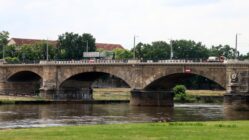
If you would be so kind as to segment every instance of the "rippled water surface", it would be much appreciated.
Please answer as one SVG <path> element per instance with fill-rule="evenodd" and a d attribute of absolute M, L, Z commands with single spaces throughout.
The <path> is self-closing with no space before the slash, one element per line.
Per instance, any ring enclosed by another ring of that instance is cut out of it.
<path fill-rule="evenodd" d="M 233 111 L 227 108 L 222 105 L 196 104 L 175 104 L 175 108 L 159 107 L 145 107 L 131 106 L 128 104 L 96 104 L 92 105 L 88 104 L 50 104 L 48 105 L 0 105 L 0 128 L 32 127 L 60 126 L 65 125 L 99 124 L 126 123 L 148 122 L 167 121 L 196 121 L 219 120 L 242 120 L 249 119 L 249 112 L 239 112 Z"/>

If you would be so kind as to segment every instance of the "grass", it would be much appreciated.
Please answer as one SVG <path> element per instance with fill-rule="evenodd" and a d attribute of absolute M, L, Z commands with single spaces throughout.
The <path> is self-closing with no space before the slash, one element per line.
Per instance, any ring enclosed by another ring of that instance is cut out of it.
<path fill-rule="evenodd" d="M 248 132 L 249 128 L 249 121 L 225 121 L 221 122 L 181 122 L 159 123 L 153 123 L 131 124 L 122 124 L 100 125 L 71 126 L 60 127 L 40 128 L 14 129 L 0 130 L 0 140 L 80 140 L 143 140 L 248 140 L 249 138 Z"/>
<path fill-rule="evenodd" d="M 222 96 L 226 93 L 225 92 L 224 90 L 188 90 L 185 92 L 189 95 L 200 96 Z"/>
<path fill-rule="evenodd" d="M 93 98 L 96 100 L 129 100 L 130 98 L 130 88 L 94 88 Z M 206 90 L 187 90 L 187 95 L 191 96 L 189 97 L 198 96 L 221 96 L 226 92 L 224 91 Z M 45 100 L 39 97 L 25 97 L 7 96 L 1 96 L 0 94 L 0 102 L 5 103 L 13 103 L 16 101 L 30 101 Z"/>
<path fill-rule="evenodd" d="M 9 104 L 13 104 L 17 101 L 36 101 L 45 100 L 43 98 L 36 96 L 38 97 L 23 97 L 19 96 L 21 97 L 15 96 L 6 96 L 0 95 L 0 103 Z"/>
<path fill-rule="evenodd" d="M 94 89 L 93 98 L 96 100 L 129 100 L 130 98 L 130 90 L 132 89 L 126 88 L 96 88 Z M 190 98 L 194 98 L 196 96 L 223 96 L 225 92 L 226 91 L 212 90 L 186 90 L 187 94 L 189 97 Z"/>
<path fill-rule="evenodd" d="M 126 88 L 94 88 L 93 97 L 96 100 L 129 100 L 130 98 L 130 90 L 132 89 Z"/>

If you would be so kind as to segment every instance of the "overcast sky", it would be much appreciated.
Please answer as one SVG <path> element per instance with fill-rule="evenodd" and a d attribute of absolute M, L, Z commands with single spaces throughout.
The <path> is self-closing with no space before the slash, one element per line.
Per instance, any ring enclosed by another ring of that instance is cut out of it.
<path fill-rule="evenodd" d="M 90 33 L 96 38 L 97 42 L 106 43 L 115 43 L 122 44 L 125 48 L 130 49 L 133 45 L 133 36 L 137 35 L 137 41 L 148 43 L 152 41 L 162 40 L 167 41 L 170 39 L 190 39 L 195 41 L 199 41 L 208 46 L 222 44 L 228 44 L 234 47 L 235 41 L 235 34 L 240 32 L 238 48 L 243 53 L 249 52 L 249 0 L 0 0 L 0 31 L 6 30 L 10 32 L 10 37 L 49 39 L 57 39 L 58 35 L 65 32 L 86 33 Z"/>

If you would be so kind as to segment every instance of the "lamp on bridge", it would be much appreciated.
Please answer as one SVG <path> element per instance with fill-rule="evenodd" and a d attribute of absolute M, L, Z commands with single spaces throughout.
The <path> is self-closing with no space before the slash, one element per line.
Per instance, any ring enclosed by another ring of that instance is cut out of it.
<path fill-rule="evenodd" d="M 134 34 L 134 38 L 133 42 L 134 40 L 133 44 L 134 42 L 133 47 L 134 51 L 133 58 L 135 61 L 136 57 L 136 37 L 139 37 L 135 35 Z"/>
<path fill-rule="evenodd" d="M 170 39 L 169 39 L 170 43 L 170 59 L 173 59 L 173 54 L 174 56 L 173 51 L 172 41 L 174 40 Z"/>
<path fill-rule="evenodd" d="M 236 33 L 235 42 L 235 50 L 234 55 L 235 59 L 237 59 L 239 55 L 238 48 L 237 49 L 238 45 L 238 36 L 242 34 L 239 33 Z"/>

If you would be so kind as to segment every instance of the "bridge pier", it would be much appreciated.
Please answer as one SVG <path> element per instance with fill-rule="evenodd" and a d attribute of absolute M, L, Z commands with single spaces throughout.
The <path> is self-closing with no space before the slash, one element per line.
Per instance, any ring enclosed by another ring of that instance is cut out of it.
<path fill-rule="evenodd" d="M 249 94 L 237 94 L 239 93 L 235 94 L 228 93 L 224 95 L 224 106 L 225 106 L 234 110 L 243 111 L 249 111 Z"/>
<path fill-rule="evenodd" d="M 92 91 L 88 90 L 84 90 L 80 89 L 82 90 L 68 89 L 58 89 L 60 90 L 52 89 L 40 89 L 40 96 L 46 99 L 53 100 L 59 100 L 64 101 L 68 100 L 72 101 L 74 100 L 76 101 L 83 100 L 81 101 L 86 100 L 93 100 Z"/>
<path fill-rule="evenodd" d="M 131 105 L 142 106 L 163 106 L 172 107 L 174 106 L 173 99 L 173 92 L 169 91 L 152 91 L 136 90 L 132 90 L 131 92 L 130 103 Z"/>
<path fill-rule="evenodd" d="M 39 95 L 41 95 L 39 96 L 45 99 L 51 100 L 55 99 L 54 98 L 55 93 L 56 95 L 56 90 L 54 89 L 47 89 L 41 88 L 40 91 Z"/>

